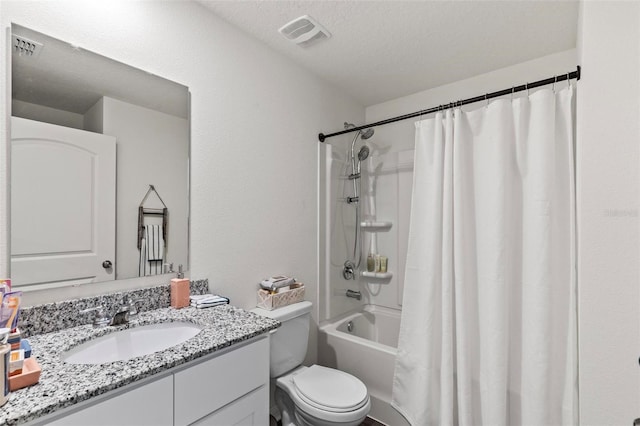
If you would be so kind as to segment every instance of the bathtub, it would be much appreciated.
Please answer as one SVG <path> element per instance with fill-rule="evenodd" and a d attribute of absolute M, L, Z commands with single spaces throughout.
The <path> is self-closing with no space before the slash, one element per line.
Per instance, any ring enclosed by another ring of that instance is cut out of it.
<path fill-rule="evenodd" d="M 372 408 L 369 416 L 382 423 L 392 426 L 410 425 L 390 404 L 395 360 L 400 326 L 400 311 L 373 305 L 365 305 L 361 311 L 344 316 L 320 326 L 318 356 L 319 364 L 345 371 L 357 377 L 365 383 L 371 396 Z"/>

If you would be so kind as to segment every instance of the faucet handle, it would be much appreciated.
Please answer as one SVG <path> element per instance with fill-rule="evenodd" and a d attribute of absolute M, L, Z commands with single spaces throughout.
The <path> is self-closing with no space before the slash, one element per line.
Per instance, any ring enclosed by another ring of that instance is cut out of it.
<path fill-rule="evenodd" d="M 93 320 L 92 324 L 94 328 L 104 327 L 109 325 L 110 320 L 104 309 L 105 308 L 101 305 L 95 307 L 84 309 L 78 312 L 81 314 L 84 314 L 96 311 L 96 314 Z"/>
<path fill-rule="evenodd" d="M 134 319 L 138 317 L 139 311 L 137 304 L 142 302 L 145 300 L 141 298 L 136 298 L 138 299 L 134 299 L 129 302 L 129 319 Z"/>

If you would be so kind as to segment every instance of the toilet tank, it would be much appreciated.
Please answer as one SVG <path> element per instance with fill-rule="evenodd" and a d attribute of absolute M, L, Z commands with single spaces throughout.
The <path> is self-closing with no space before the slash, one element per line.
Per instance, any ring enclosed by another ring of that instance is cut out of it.
<path fill-rule="evenodd" d="M 306 354 L 309 335 L 312 302 L 304 301 L 281 308 L 270 311 L 258 308 L 253 309 L 251 312 L 281 321 L 282 325 L 271 335 L 270 348 L 270 373 L 271 377 L 278 377 L 285 373 L 302 364 Z"/>

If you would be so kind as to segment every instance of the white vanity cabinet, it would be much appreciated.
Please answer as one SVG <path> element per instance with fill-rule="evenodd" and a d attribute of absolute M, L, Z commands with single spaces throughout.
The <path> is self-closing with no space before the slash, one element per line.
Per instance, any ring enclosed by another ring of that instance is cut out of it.
<path fill-rule="evenodd" d="M 124 391 L 116 396 L 105 395 L 106 399 L 51 422 L 39 423 L 60 426 L 111 426 L 115 425 L 158 426 L 173 426 L 173 375 L 163 378 L 141 386 L 132 390 Z"/>
<path fill-rule="evenodd" d="M 123 425 L 173 425 L 177 426 L 198 425 L 221 426 L 225 425 L 252 426 L 269 425 L 269 333 L 244 343 L 240 343 L 152 377 L 140 384 L 129 385 L 33 422 L 34 425 Z"/>
<path fill-rule="evenodd" d="M 186 426 L 213 413 L 212 408 L 220 408 L 236 400 L 240 397 L 262 386 L 267 389 L 267 394 L 264 413 L 268 413 L 269 357 L 269 338 L 253 344 L 239 348 L 174 374 L 174 417 L 176 426 Z M 268 414 L 263 418 L 268 424 Z M 240 423 L 253 425 L 255 423 Z M 224 424 L 237 424 L 235 423 L 220 423 Z"/>

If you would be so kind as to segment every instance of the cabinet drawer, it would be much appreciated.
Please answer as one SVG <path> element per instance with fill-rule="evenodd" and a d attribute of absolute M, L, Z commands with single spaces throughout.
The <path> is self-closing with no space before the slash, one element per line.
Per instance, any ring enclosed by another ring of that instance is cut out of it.
<path fill-rule="evenodd" d="M 127 426 L 131 425 L 140 426 L 144 425 L 155 426 L 171 426 L 173 422 L 173 376 L 169 376 L 85 408 L 46 424 L 60 426 L 111 426 L 116 425 Z M 154 409 L 144 409 L 150 406 Z"/>
<path fill-rule="evenodd" d="M 243 347 L 228 352 L 175 374 L 174 378 L 175 392 L 175 425 L 188 425 L 206 416 L 227 404 L 263 385 L 268 385 L 269 379 L 269 337 L 264 337 Z"/>
<path fill-rule="evenodd" d="M 229 404 L 191 425 L 192 426 L 218 426 L 222 425 L 233 426 L 266 426 L 269 422 L 269 390 L 268 386 L 263 386 Z"/>

